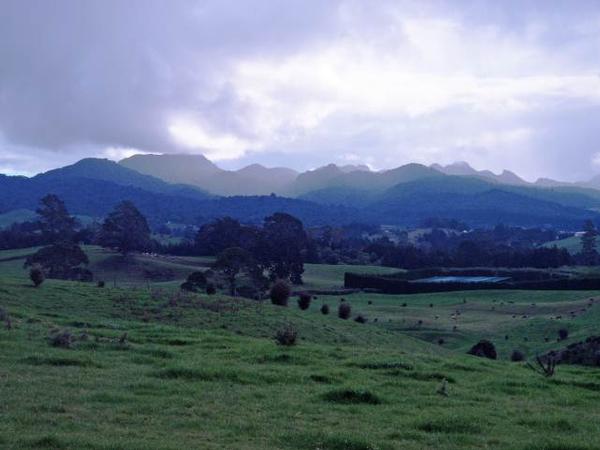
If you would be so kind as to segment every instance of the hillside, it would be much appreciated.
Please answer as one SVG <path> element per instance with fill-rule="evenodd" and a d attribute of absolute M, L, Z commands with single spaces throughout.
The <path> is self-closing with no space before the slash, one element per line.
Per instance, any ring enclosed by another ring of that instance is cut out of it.
<path fill-rule="evenodd" d="M 587 310 L 560 323 L 573 332 L 567 344 L 594 330 L 600 304 L 588 307 L 590 293 L 476 292 L 403 297 L 355 294 L 345 297 L 356 313 L 366 314 L 370 321 L 364 325 L 318 312 L 323 301 L 335 308 L 340 298 L 319 296 L 308 311 L 299 311 L 292 300 L 288 308 L 221 296 L 183 295 L 166 287 L 117 288 L 48 280 L 38 290 L 27 286 L 24 275 L 1 273 L 0 278 L 0 304 L 11 328 L 0 327 L 0 375 L 3 401 L 0 410 L 0 445 L 6 448 L 84 449 L 146 448 L 170 450 L 186 448 L 369 450 L 374 449 L 594 449 L 597 444 L 599 385 L 595 369 L 560 366 L 554 378 L 545 378 L 521 364 L 506 360 L 513 347 L 525 350 L 528 356 L 560 344 L 545 341 L 560 325 L 549 317 L 574 308 Z M 466 347 L 483 336 L 499 344 L 500 360 L 492 361 L 465 355 Z M 272 335 L 286 323 L 299 331 L 297 346 L 276 346 Z M 52 347 L 50 338 L 66 331 L 74 337 L 70 348 Z M 452 331 L 452 313 L 462 310 L 458 331 Z M 437 393 L 444 379 L 447 383 L 447 397 Z"/>

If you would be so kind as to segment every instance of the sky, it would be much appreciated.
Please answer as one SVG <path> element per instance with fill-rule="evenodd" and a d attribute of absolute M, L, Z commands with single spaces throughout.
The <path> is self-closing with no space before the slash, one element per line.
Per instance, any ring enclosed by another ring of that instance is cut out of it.
<path fill-rule="evenodd" d="M 329 163 L 346 164 L 364 163 L 379 171 L 411 162 L 427 164 L 466 161 L 478 169 L 511 170 L 532 181 L 541 176 L 574 182 L 600 174 L 600 2 L 596 0 L 483 1 L 291 0 L 27 0 L 0 0 L 0 173 L 30 175 L 92 156 L 117 160 L 138 153 L 202 153 L 221 167 L 235 169 L 253 163 L 306 170 Z"/>

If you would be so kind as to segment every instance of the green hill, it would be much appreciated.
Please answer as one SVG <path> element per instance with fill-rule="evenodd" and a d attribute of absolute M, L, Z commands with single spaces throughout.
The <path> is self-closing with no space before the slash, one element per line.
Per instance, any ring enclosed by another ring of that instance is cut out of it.
<path fill-rule="evenodd" d="M 596 369 L 559 366 L 554 378 L 545 378 L 521 364 L 507 361 L 510 350 L 517 347 L 531 355 L 552 347 L 562 346 L 596 331 L 600 312 L 600 300 L 588 301 L 598 293 L 491 291 L 401 297 L 359 293 L 345 296 L 354 311 L 370 318 L 366 324 L 341 320 L 335 315 L 340 296 L 318 296 L 307 311 L 300 311 L 292 298 L 288 309 L 241 298 L 185 294 L 160 283 L 98 288 L 92 284 L 48 280 L 39 288 L 31 288 L 18 260 L 32 249 L 0 253 L 0 300 L 4 323 L 9 316 L 10 328 L 0 326 L 0 448 L 91 449 L 179 449 L 183 448 L 282 449 L 597 449 L 600 389 Z M 496 362 L 465 355 L 465 349 L 482 337 L 491 338 L 497 345 L 501 358 Z M 315 284 L 335 286 L 340 272 L 338 268 L 310 266 L 306 274 Z M 278 328 L 291 325 L 299 331 L 297 346 L 278 347 L 272 338 Z M 52 346 L 50 338 L 66 331 L 74 338 L 70 349 Z M 571 337 L 560 344 L 553 341 L 558 326 L 569 328 Z M 92 265 L 112 257 L 91 247 Z M 192 267 L 209 261 L 184 259 L 167 263 Z M 331 314 L 325 316 L 318 311 L 323 301 L 331 305 Z M 444 379 L 447 383 L 447 397 L 437 393 Z M 461 313 L 457 322 L 451 319 L 458 309 Z"/>

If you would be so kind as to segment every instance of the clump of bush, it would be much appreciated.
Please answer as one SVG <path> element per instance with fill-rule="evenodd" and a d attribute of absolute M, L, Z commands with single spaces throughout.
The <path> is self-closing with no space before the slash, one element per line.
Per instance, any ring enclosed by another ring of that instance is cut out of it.
<path fill-rule="evenodd" d="M 105 286 L 105 281 L 101 280 L 100 279 L 97 283 L 97 287 L 100 288 L 104 288 Z"/>
<path fill-rule="evenodd" d="M 187 291 L 194 292 L 198 292 L 199 290 L 203 290 L 207 288 L 208 282 L 207 278 L 205 273 L 201 271 L 196 271 L 189 274 L 185 282 L 181 284 L 180 288 Z"/>
<path fill-rule="evenodd" d="M 362 314 L 358 314 L 360 315 L 356 316 L 354 320 L 358 323 L 363 324 L 367 323 L 368 319 L 364 316 Z"/>
<path fill-rule="evenodd" d="M 212 283 L 208 283 L 206 287 L 206 293 L 209 295 L 214 295 L 216 292 L 216 288 L 214 284 Z"/>
<path fill-rule="evenodd" d="M 275 305 L 282 306 L 287 306 L 291 291 L 289 286 L 286 282 L 282 280 L 277 280 L 271 288 L 270 293 L 271 302 Z"/>
<path fill-rule="evenodd" d="M 479 357 L 484 357 L 490 359 L 497 359 L 497 353 L 494 345 L 491 341 L 483 339 L 473 346 L 467 353 Z"/>
<path fill-rule="evenodd" d="M 41 266 L 37 264 L 36 264 L 31 267 L 29 274 L 30 279 L 33 283 L 36 288 L 40 286 L 44 281 L 45 279 L 45 275 L 43 270 Z"/>
<path fill-rule="evenodd" d="M 328 315 L 330 311 L 330 309 L 328 305 L 327 304 L 323 304 L 320 309 L 320 310 L 323 315 Z"/>
<path fill-rule="evenodd" d="M 289 324 L 277 330 L 275 335 L 275 339 L 278 344 L 284 346 L 291 346 L 295 345 L 298 336 L 298 332 L 296 328 Z"/>
<path fill-rule="evenodd" d="M 525 356 L 524 353 L 518 350 L 513 350 L 513 351 L 511 354 L 511 361 L 514 362 L 521 362 L 525 360 Z"/>
<path fill-rule="evenodd" d="M 338 310 L 338 317 L 345 320 L 349 319 L 351 315 L 351 308 L 350 304 L 344 302 L 339 305 Z"/>
<path fill-rule="evenodd" d="M 50 337 L 49 340 L 50 345 L 54 347 L 67 348 L 71 348 L 74 341 L 74 336 L 68 331 L 62 331 Z"/>
<path fill-rule="evenodd" d="M 562 328 L 558 330 L 558 336 L 560 340 L 565 340 L 568 338 L 569 334 L 568 330 L 566 328 Z"/>
<path fill-rule="evenodd" d="M 301 310 L 306 310 L 310 307 L 312 296 L 306 293 L 301 293 L 298 298 L 298 305 Z"/>

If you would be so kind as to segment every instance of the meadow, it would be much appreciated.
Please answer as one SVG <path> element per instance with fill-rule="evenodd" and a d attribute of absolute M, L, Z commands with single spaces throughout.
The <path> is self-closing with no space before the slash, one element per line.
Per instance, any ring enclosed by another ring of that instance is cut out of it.
<path fill-rule="evenodd" d="M 567 450 L 598 449 L 600 440 L 600 380 L 596 369 L 561 365 L 553 378 L 545 378 L 522 363 L 509 362 L 510 351 L 520 349 L 529 357 L 596 333 L 600 310 L 599 292 L 477 291 L 405 296 L 354 293 L 349 295 L 316 295 L 309 309 L 301 312 L 292 297 L 287 308 L 246 299 L 179 292 L 177 286 L 188 272 L 211 263 L 207 258 L 160 258 L 138 255 L 130 273 L 106 262 L 115 256 L 96 247 L 87 249 L 93 268 L 105 268 L 106 287 L 93 284 L 50 280 L 34 289 L 22 268 L 23 258 L 33 250 L 0 252 L 0 304 L 6 317 L 0 331 L 0 448 L 13 449 L 301 449 L 356 450 L 381 449 L 509 449 Z M 340 288 L 344 266 L 306 266 L 306 286 L 316 289 Z M 466 355 L 466 350 L 483 337 L 493 340 L 500 354 L 496 361 Z M 276 330 L 292 324 L 299 332 L 297 346 L 279 347 L 273 339 Z M 336 309 L 343 299 L 352 306 L 353 317 L 361 313 L 369 320 L 364 324 L 337 318 Z M 143 275 L 167 267 L 175 280 L 149 281 Z M 54 347 L 52 338 L 67 332 L 73 337 L 70 348 Z M 556 333 L 562 327 L 569 329 L 569 339 L 556 343 Z M 331 307 L 328 316 L 319 312 L 323 302 Z M 437 393 L 447 383 L 446 395 Z"/>

